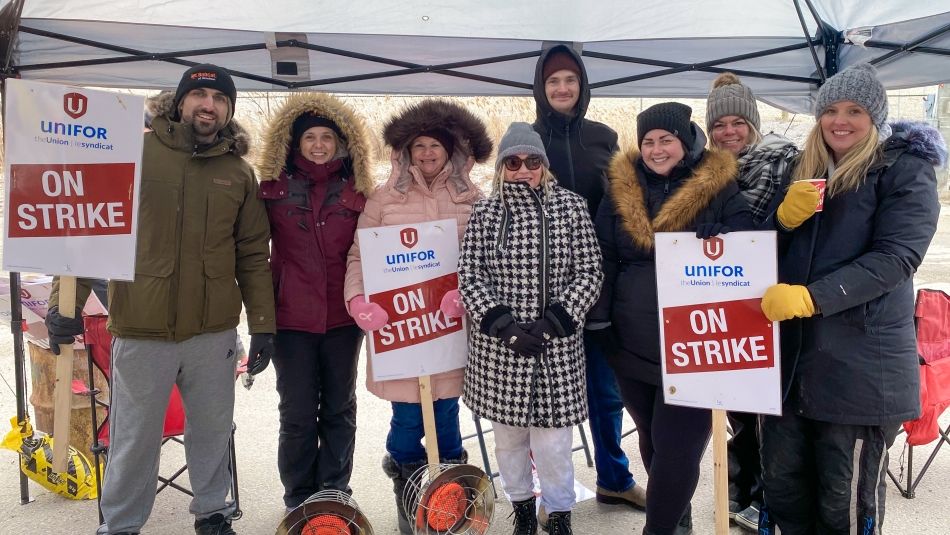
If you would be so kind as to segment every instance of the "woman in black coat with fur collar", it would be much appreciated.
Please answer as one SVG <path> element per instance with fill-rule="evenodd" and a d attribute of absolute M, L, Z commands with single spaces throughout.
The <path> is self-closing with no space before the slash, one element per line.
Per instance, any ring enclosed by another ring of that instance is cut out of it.
<path fill-rule="evenodd" d="M 681 103 L 659 103 L 639 114 L 637 121 L 638 145 L 616 155 L 609 168 L 609 194 L 600 205 L 595 226 L 604 257 L 605 280 L 601 297 L 589 315 L 589 327 L 605 326 L 605 332 L 612 340 L 608 357 L 617 377 L 624 403 L 636 423 L 642 459 L 648 474 L 645 535 L 691 533 L 689 503 L 698 481 L 699 465 L 710 432 L 711 418 L 709 410 L 667 405 L 663 401 L 653 232 L 674 231 L 696 231 L 697 237 L 706 238 L 733 230 L 744 230 L 752 228 L 751 213 L 735 182 L 736 159 L 726 151 L 704 149 L 707 140 L 698 125 L 690 121 L 691 109 Z"/>

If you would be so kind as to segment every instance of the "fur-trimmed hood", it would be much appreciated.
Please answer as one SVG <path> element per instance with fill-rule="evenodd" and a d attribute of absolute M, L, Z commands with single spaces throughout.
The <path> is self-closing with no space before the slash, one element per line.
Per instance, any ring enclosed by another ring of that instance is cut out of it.
<path fill-rule="evenodd" d="M 146 103 L 147 112 L 154 118 L 163 117 L 168 121 L 168 128 L 172 129 L 181 122 L 171 120 L 175 114 L 174 91 L 163 91 L 157 95 L 149 98 Z M 250 150 L 250 137 L 247 131 L 232 117 L 231 121 L 219 132 L 219 136 L 231 142 L 231 152 L 243 158 Z"/>
<path fill-rule="evenodd" d="M 492 155 L 493 143 L 488 134 L 485 124 L 474 114 L 457 103 L 439 99 L 428 99 L 409 106 L 391 118 L 385 125 L 383 136 L 386 143 L 401 153 L 406 150 L 410 142 L 422 132 L 438 128 L 448 131 L 456 140 L 455 150 L 463 153 L 466 159 L 470 154 L 479 163 L 484 163 Z"/>
<path fill-rule="evenodd" d="M 925 160 L 937 167 L 942 167 L 947 164 L 948 152 L 947 144 L 940 132 L 925 122 L 900 121 L 890 124 L 893 134 L 887 141 L 888 143 L 902 141 L 906 144 L 907 152 Z"/>
<path fill-rule="evenodd" d="M 346 138 L 346 148 L 352 163 L 351 167 L 355 178 L 354 187 L 358 192 L 368 195 L 374 190 L 374 182 L 372 176 L 372 152 L 365 124 L 362 118 L 338 98 L 326 93 L 304 92 L 294 94 L 287 98 L 283 105 L 270 117 L 262 137 L 263 145 L 256 166 L 260 181 L 276 180 L 286 168 L 287 157 L 291 150 L 292 128 L 294 121 L 300 116 L 306 113 L 311 113 L 333 121 L 340 129 Z"/>
<path fill-rule="evenodd" d="M 640 156 L 639 149 L 634 146 L 624 152 L 618 152 L 612 160 L 608 169 L 609 189 L 616 213 L 623 222 L 623 227 L 637 245 L 645 250 L 651 250 L 654 246 L 654 232 L 682 231 L 694 222 L 697 217 L 729 183 L 734 182 L 737 171 L 737 164 L 733 155 L 723 150 L 709 149 L 682 184 L 663 205 L 654 218 L 650 219 L 637 167 Z"/>

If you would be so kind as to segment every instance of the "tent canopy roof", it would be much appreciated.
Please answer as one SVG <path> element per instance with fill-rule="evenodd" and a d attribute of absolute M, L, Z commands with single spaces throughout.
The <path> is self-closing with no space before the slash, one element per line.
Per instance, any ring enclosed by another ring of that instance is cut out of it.
<path fill-rule="evenodd" d="M 316 89 L 334 92 L 459 95 L 529 95 L 536 58 L 541 49 L 555 42 L 570 43 L 584 54 L 594 96 L 703 97 L 718 71 L 735 70 L 761 99 L 792 109 L 806 110 L 823 76 L 860 61 L 877 61 L 881 79 L 889 89 L 926 85 L 950 81 L 950 0 L 899 2 L 889 0 L 733 0 L 726 2 L 683 0 L 644 3 L 615 0 L 582 3 L 571 0 L 528 1 L 482 0 L 478 3 L 364 0 L 281 1 L 231 0 L 219 6 L 188 0 L 125 3 L 106 0 L 71 0 L 47 2 L 12 0 L 5 5 L 3 27 L 16 27 L 16 9 L 22 7 L 9 74 L 65 83 L 119 87 L 171 88 L 176 85 L 184 66 L 207 61 L 230 69 L 240 90 Z"/>

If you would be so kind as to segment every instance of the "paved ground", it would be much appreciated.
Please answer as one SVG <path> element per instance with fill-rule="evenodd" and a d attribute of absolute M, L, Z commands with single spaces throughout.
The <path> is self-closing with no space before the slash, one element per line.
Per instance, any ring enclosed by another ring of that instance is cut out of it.
<path fill-rule="evenodd" d="M 240 534 L 272 534 L 283 513 L 275 456 L 277 437 L 276 404 L 273 372 L 269 370 L 261 376 L 251 391 L 238 388 L 236 415 L 241 504 L 246 515 L 234 525 Z M 0 452 L 0 502 L 8 512 L 0 517 L 0 535 L 27 532 L 52 534 L 93 534 L 97 521 L 95 502 L 75 502 L 58 497 L 31 483 L 32 503 L 19 505 L 17 459 L 12 452 Z M 358 437 L 353 485 L 356 497 L 378 534 L 396 534 L 395 511 L 390 483 L 381 472 L 380 465 L 389 414 L 388 404 L 369 395 L 361 385 L 359 389 Z M 950 531 L 950 446 L 945 446 L 919 487 L 916 500 L 908 500 L 901 497 L 892 484 L 888 487 L 887 532 L 893 534 L 938 534 Z M 626 508 L 600 505 L 591 500 L 578 504 L 574 517 L 575 532 L 579 534 L 639 534 L 644 521 L 643 514 Z M 940 229 L 917 279 L 918 284 L 950 290 L 950 206 L 945 205 L 940 219 Z M 188 501 L 184 495 L 168 490 L 159 495 L 145 533 L 159 535 L 186 534 L 192 531 L 192 519 L 187 512 Z M 713 533 L 712 507 L 711 452 L 707 452 L 701 481 L 693 503 L 697 535 Z M 0 385 L 0 417 L 14 416 L 12 337 L 7 331 L 0 333 L 0 373 L 8 385 Z M 511 506 L 501 497 L 496 503 L 496 515 L 489 534 L 510 533 L 509 514 Z M 582 452 L 574 456 L 577 478 L 588 487 L 594 486 L 595 470 L 586 466 Z M 891 450 L 891 466 L 895 467 L 903 454 L 902 443 L 898 442 Z M 624 448 L 636 459 L 636 436 L 624 438 Z M 915 465 L 919 466 L 932 447 L 915 449 Z M 470 414 L 463 410 L 463 432 L 474 432 Z M 643 467 L 633 461 L 634 475 L 645 481 Z M 180 453 L 166 454 L 167 465 L 179 461 Z M 477 443 L 472 439 L 466 446 L 477 460 Z M 950 424 L 949 412 L 941 419 L 944 425 Z M 742 532 L 737 528 L 732 528 L 734 535 Z M 489 451 L 493 448 L 488 435 Z"/>

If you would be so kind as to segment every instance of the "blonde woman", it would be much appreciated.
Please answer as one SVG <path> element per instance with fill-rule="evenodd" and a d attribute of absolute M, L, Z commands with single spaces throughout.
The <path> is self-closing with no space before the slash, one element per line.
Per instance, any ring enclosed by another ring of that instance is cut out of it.
<path fill-rule="evenodd" d="M 919 375 L 915 340 L 913 276 L 934 236 L 939 210 L 933 165 L 947 154 L 939 135 L 919 125 L 897 125 L 896 133 L 888 138 L 886 93 L 872 66 L 860 63 L 829 79 L 819 90 L 816 101 L 816 122 L 792 176 L 794 181 L 776 212 L 781 238 L 785 241 L 780 258 L 780 278 L 783 282 L 767 290 L 762 303 L 763 312 L 773 321 L 782 320 L 784 399 L 783 416 L 762 418 L 761 448 L 767 512 L 760 517 L 762 526 L 774 521 L 785 535 L 820 533 L 879 533 L 884 511 L 886 454 L 902 423 L 919 415 Z M 808 180 L 828 179 L 823 211 L 814 213 L 819 194 Z"/>
<path fill-rule="evenodd" d="M 573 426 L 588 418 L 583 331 L 586 314 L 599 292 L 602 277 L 600 252 L 584 198 L 556 184 L 540 137 L 527 123 L 513 123 L 500 142 L 493 196 L 477 204 L 463 241 L 459 267 L 460 293 L 473 321 L 470 358 L 465 374 L 464 389 L 465 404 L 478 416 L 492 420 L 499 469 L 514 507 L 514 535 L 535 535 L 537 528 L 531 466 L 533 456 L 541 484 L 541 504 L 548 516 L 544 528 L 551 535 L 571 535 L 571 512 L 575 499 L 571 454 Z"/>

